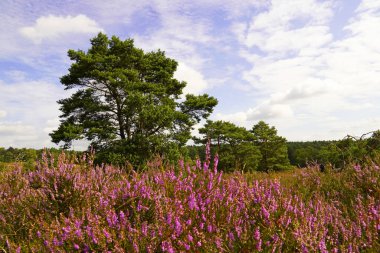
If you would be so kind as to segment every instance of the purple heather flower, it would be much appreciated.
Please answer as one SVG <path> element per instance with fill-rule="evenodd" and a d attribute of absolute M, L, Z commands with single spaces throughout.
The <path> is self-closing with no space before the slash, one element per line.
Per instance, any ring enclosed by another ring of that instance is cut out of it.
<path fill-rule="evenodd" d="M 328 253 L 327 249 L 326 248 L 325 240 L 323 238 L 319 243 L 319 249 L 321 253 Z"/>
<path fill-rule="evenodd" d="M 80 238 L 81 236 L 82 238 L 82 233 L 81 229 L 77 229 L 75 232 L 75 235 Z"/>
<path fill-rule="evenodd" d="M 147 224 L 146 222 L 143 222 L 141 228 L 142 234 L 145 236 L 147 236 L 147 232 L 148 234 L 147 229 L 148 229 Z"/>
<path fill-rule="evenodd" d="M 134 241 L 133 244 L 134 252 L 139 252 L 139 248 L 137 243 Z"/>
<path fill-rule="evenodd" d="M 117 225 L 118 221 L 118 218 L 115 212 L 111 211 L 113 212 L 109 212 L 107 215 L 107 218 L 106 219 L 108 223 L 109 227 L 113 227 Z"/>
<path fill-rule="evenodd" d="M 196 168 L 201 168 L 201 160 L 200 162 L 199 157 L 196 161 Z"/>
<path fill-rule="evenodd" d="M 236 226 L 235 229 L 238 239 L 239 238 L 241 237 L 242 230 L 240 226 Z"/>
<path fill-rule="evenodd" d="M 196 202 L 194 193 L 191 193 L 188 199 L 188 202 L 190 210 L 194 210 L 192 209 L 196 208 Z"/>
<path fill-rule="evenodd" d="M 307 248 L 303 243 L 301 246 L 302 253 L 308 253 L 309 252 Z"/>
<path fill-rule="evenodd" d="M 108 231 L 104 228 L 103 231 L 103 233 L 107 240 L 107 243 L 111 238 L 111 236 Z"/>
<path fill-rule="evenodd" d="M 214 232 L 213 231 L 213 227 L 210 223 L 207 227 L 207 231 L 210 233 Z"/>
<path fill-rule="evenodd" d="M 208 182 L 207 189 L 209 191 L 211 191 L 213 186 L 213 182 L 211 180 Z"/>
<path fill-rule="evenodd" d="M 270 215 L 266 208 L 263 206 L 262 205 L 261 210 L 263 215 L 266 220 L 269 220 L 269 217 Z"/>
<path fill-rule="evenodd" d="M 82 224 L 82 222 L 78 220 L 75 221 L 75 226 L 76 228 L 80 228 Z"/>
<path fill-rule="evenodd" d="M 253 236 L 256 241 L 257 241 L 256 245 L 256 249 L 259 251 L 263 250 L 261 248 L 262 243 L 260 231 L 258 227 L 257 227 L 254 232 L 254 235 Z"/>
<path fill-rule="evenodd" d="M 233 233 L 231 232 L 229 232 L 228 235 L 228 237 L 230 241 L 234 241 L 235 239 L 235 237 Z"/>
<path fill-rule="evenodd" d="M 62 230 L 63 230 L 65 234 L 70 233 L 71 229 L 69 225 L 68 227 L 63 227 Z"/>
<path fill-rule="evenodd" d="M 78 245 L 74 243 L 73 247 L 74 247 L 75 250 L 79 250 L 80 249 L 79 245 Z"/>
<path fill-rule="evenodd" d="M 218 176 L 217 181 L 219 185 L 221 182 L 223 172 L 221 171 Z"/>
<path fill-rule="evenodd" d="M 119 215 L 121 223 L 122 222 L 123 222 L 125 218 L 125 215 L 123 211 L 120 211 Z"/>
<path fill-rule="evenodd" d="M 216 247 L 220 250 L 222 247 L 222 242 L 220 238 L 218 236 L 215 240 Z"/>
<path fill-rule="evenodd" d="M 177 216 L 175 219 L 175 228 L 177 235 L 180 235 L 182 232 L 182 226 Z"/>
<path fill-rule="evenodd" d="M 172 222 L 172 214 L 169 212 L 167 215 L 167 216 L 166 220 L 167 224 L 171 224 Z"/>
<path fill-rule="evenodd" d="M 175 252 L 170 242 L 166 241 L 165 241 L 163 242 L 162 243 L 162 247 L 161 245 L 162 251 L 164 251 L 165 253 L 165 251 L 169 253 L 173 253 Z"/>
<path fill-rule="evenodd" d="M 54 237 L 52 243 L 53 241 L 53 245 L 58 246 L 59 246 L 59 242 L 56 237 Z"/>
<path fill-rule="evenodd" d="M 219 159 L 219 158 L 218 154 L 215 154 L 214 159 L 214 173 L 217 174 L 217 170 Z"/>

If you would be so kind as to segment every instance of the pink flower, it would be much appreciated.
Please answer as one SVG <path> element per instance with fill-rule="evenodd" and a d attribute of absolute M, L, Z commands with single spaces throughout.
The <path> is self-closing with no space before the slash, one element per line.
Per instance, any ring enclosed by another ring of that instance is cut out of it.
<path fill-rule="evenodd" d="M 328 253 L 327 249 L 326 248 L 325 240 L 323 238 L 319 243 L 319 249 L 321 253 Z"/>
<path fill-rule="evenodd" d="M 269 221 L 269 217 L 270 215 L 266 208 L 263 206 L 262 205 L 261 210 L 262 214 L 267 221 Z"/>
<path fill-rule="evenodd" d="M 175 220 L 175 230 L 177 235 L 180 235 L 182 232 L 182 226 L 180 222 L 178 217 L 176 217 Z"/>
<path fill-rule="evenodd" d="M 196 202 L 194 193 L 191 193 L 188 199 L 188 202 L 190 210 L 192 210 L 196 208 Z"/>

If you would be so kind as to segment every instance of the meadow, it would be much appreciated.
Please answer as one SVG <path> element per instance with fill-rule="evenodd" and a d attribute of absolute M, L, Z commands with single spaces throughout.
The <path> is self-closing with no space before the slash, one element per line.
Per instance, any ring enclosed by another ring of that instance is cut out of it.
<path fill-rule="evenodd" d="M 91 154 L 76 160 L 63 154 L 56 160 L 45 153 L 34 170 L 26 169 L 20 165 L 0 171 L 0 252 L 240 252 L 380 252 L 380 169 L 376 160 L 360 166 L 353 164 L 338 172 L 327 167 L 323 174 L 317 166 L 276 173 L 224 173 L 218 170 L 218 156 L 211 158 L 208 150 L 205 161 L 180 161 L 175 165 L 165 164 L 159 159 L 150 162 L 148 170 L 141 172 L 109 165 L 95 166 Z"/>

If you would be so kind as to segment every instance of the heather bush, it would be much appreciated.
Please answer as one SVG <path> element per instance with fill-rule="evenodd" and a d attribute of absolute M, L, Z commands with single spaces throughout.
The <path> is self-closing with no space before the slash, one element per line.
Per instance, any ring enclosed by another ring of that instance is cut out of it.
<path fill-rule="evenodd" d="M 312 167 L 292 173 L 287 172 L 285 179 L 257 174 L 232 173 L 227 175 L 217 170 L 218 156 L 210 163 L 211 158 L 208 152 L 203 163 L 198 160 L 193 163 L 179 162 L 177 166 L 165 165 L 158 159 L 148 163 L 148 171 L 137 173 L 133 170 L 124 170 L 109 165 L 95 166 L 90 156 L 74 162 L 63 155 L 56 161 L 44 156 L 34 172 L 24 171 L 20 168 L 0 173 L 0 249 L 6 252 L 221 252 L 378 252 L 380 248 L 379 235 L 380 227 L 379 168 L 375 165 L 363 167 L 354 166 L 346 171 L 323 173 Z"/>

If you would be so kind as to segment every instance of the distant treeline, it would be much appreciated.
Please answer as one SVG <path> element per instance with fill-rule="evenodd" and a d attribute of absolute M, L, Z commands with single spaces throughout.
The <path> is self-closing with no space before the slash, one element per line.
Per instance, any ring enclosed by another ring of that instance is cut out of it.
<path fill-rule="evenodd" d="M 56 158 L 64 151 L 62 149 L 50 148 L 43 149 L 23 148 L 16 148 L 10 147 L 8 148 L 0 147 L 0 170 L 4 168 L 11 163 L 22 163 L 24 166 L 24 168 L 31 168 L 35 166 L 37 160 L 41 158 L 44 152 L 48 153 Z M 64 152 L 67 154 L 79 154 L 82 152 L 70 151 L 65 150 Z"/>
<path fill-rule="evenodd" d="M 361 163 L 371 159 L 377 159 L 380 155 L 380 131 L 375 131 L 358 138 L 347 135 L 343 140 L 325 141 L 286 142 L 288 158 L 291 165 L 299 167 L 305 167 L 309 164 L 315 163 L 320 164 L 329 164 L 335 168 L 343 168 L 347 163 L 354 162 Z M 20 162 L 30 166 L 34 165 L 37 159 L 41 158 L 44 151 L 49 153 L 55 157 L 62 153 L 62 149 L 51 148 L 47 149 L 15 148 L 11 147 L 7 148 L 0 148 L 0 166 L 9 163 Z M 228 142 L 219 147 L 215 144 L 211 144 L 211 154 L 219 153 L 220 158 L 218 163 L 221 163 L 219 167 L 230 171 L 234 169 L 242 169 L 237 165 L 242 158 L 240 155 L 245 155 L 242 148 L 242 154 L 235 152 L 240 149 L 236 147 L 231 148 Z M 180 152 L 182 153 L 184 159 L 190 159 L 194 160 L 198 157 L 204 161 L 205 145 L 202 145 L 192 145 L 183 147 Z M 83 152 L 69 151 L 65 150 L 65 153 L 80 155 Z M 251 157 L 256 159 L 256 156 Z"/>
<path fill-rule="evenodd" d="M 348 164 L 352 162 L 361 164 L 375 159 L 379 159 L 380 155 L 380 131 L 375 131 L 356 138 L 349 135 L 340 140 L 322 141 L 311 141 L 297 142 L 287 141 L 286 143 L 289 162 L 292 166 L 305 167 L 309 164 L 318 164 L 331 165 L 331 167 L 338 169 L 344 168 L 346 164 Z M 192 158 L 196 157 L 197 155 L 203 158 L 204 146 L 188 146 L 188 155 Z"/>
<path fill-rule="evenodd" d="M 304 167 L 309 163 L 314 163 L 312 162 L 321 163 L 327 163 L 329 159 L 329 154 L 334 146 L 339 142 L 337 141 L 306 141 L 304 142 L 287 142 L 288 154 L 289 159 L 291 164 L 295 166 Z"/>

